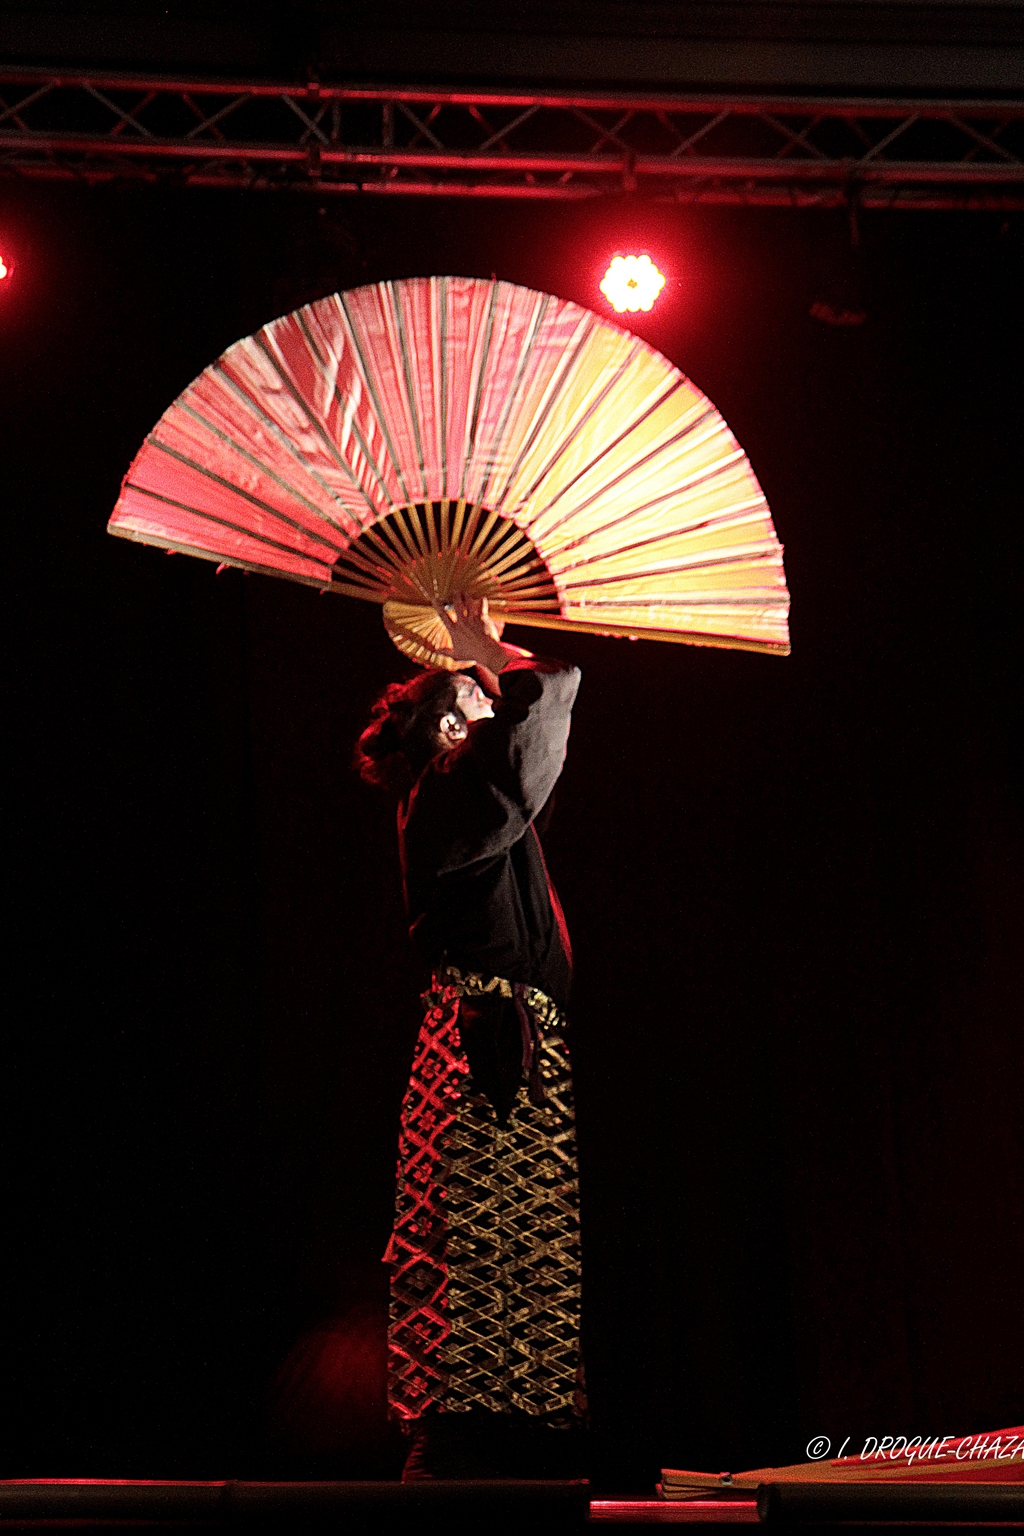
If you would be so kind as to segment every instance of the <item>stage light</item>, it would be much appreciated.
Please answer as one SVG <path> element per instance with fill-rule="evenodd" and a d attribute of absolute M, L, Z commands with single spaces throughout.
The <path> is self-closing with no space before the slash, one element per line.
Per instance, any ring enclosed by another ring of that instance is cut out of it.
<path fill-rule="evenodd" d="M 11 267 L 10 263 L 5 261 L 2 251 L 0 254 L 0 282 L 10 275 Z"/>
<path fill-rule="evenodd" d="M 617 312 L 651 310 L 666 280 L 647 254 L 619 256 L 613 258 L 600 284 L 600 289 Z"/>

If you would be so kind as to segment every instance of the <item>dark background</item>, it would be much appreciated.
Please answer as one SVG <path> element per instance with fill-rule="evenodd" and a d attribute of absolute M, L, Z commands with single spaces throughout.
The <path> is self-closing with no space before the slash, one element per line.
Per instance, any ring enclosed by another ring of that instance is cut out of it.
<path fill-rule="evenodd" d="M 585 670 L 548 856 L 574 936 L 579 973 L 573 1006 L 584 1192 L 588 1369 L 605 1487 L 650 1489 L 661 1464 L 718 1469 L 800 1460 L 811 1437 L 959 1433 L 1022 1420 L 1020 809 L 1014 739 L 1020 684 L 1021 224 L 996 215 L 878 214 L 861 218 L 858 247 L 840 213 L 373 201 L 7 184 L 0 188 L 0 247 L 18 263 L 0 298 L 5 605 L 12 619 L 13 913 L 3 1091 L 4 1243 L 2 1476 L 393 1475 L 402 1454 L 383 1426 L 381 1326 L 397 1113 L 417 1017 L 398 896 L 391 811 L 353 778 L 350 750 L 374 694 L 402 669 L 372 607 L 111 540 L 103 529 L 132 455 L 171 399 L 229 343 L 281 312 L 339 287 L 434 271 L 500 277 L 601 307 L 596 281 L 615 248 L 649 248 L 671 279 L 657 310 L 635 326 L 711 395 L 748 451 L 775 513 L 793 598 L 791 659 L 560 635 L 540 640 Z M 833 328 L 808 316 L 815 300 L 866 312 L 862 326 Z"/>
<path fill-rule="evenodd" d="M 595 84 L 704 89 L 748 87 L 771 91 L 811 86 L 813 91 L 953 96 L 968 94 L 1018 97 L 1024 85 L 1024 12 L 1019 0 L 444 0 L 237 0 L 6 0 L 0 14 L 0 59 L 47 67 L 160 71 L 167 75 L 304 79 L 430 83 Z"/>

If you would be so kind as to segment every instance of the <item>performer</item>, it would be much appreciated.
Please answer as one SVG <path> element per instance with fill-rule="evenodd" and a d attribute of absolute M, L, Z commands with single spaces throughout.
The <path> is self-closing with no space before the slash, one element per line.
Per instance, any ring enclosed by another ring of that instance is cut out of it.
<path fill-rule="evenodd" d="M 566 1475 L 575 1470 L 585 1402 L 580 1347 L 580 1256 L 574 1111 L 565 1013 L 571 978 L 571 952 L 561 908 L 547 873 L 536 825 L 561 771 L 580 671 L 503 643 L 483 601 L 458 595 L 443 617 L 460 664 L 475 664 L 478 678 L 433 670 L 384 692 L 356 751 L 363 778 L 399 792 L 399 841 L 411 939 L 429 983 L 401 1119 L 396 1216 L 385 1259 L 390 1265 L 389 1410 L 414 1437 L 403 1477 Z"/>

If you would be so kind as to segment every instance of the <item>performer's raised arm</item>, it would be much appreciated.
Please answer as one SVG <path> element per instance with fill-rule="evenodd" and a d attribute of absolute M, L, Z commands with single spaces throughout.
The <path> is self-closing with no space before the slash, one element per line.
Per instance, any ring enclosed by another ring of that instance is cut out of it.
<path fill-rule="evenodd" d="M 442 715 L 438 728 L 449 750 L 437 763 L 437 771 L 421 777 L 403 811 L 402 822 L 412 862 L 441 875 L 510 849 L 523 835 L 549 797 L 564 763 L 572 707 L 580 682 L 579 670 L 502 643 L 483 603 L 462 599 L 457 604 L 455 620 L 447 620 L 459 661 L 475 665 L 494 695 L 493 701 L 469 677 L 456 676 L 458 706 Z"/>

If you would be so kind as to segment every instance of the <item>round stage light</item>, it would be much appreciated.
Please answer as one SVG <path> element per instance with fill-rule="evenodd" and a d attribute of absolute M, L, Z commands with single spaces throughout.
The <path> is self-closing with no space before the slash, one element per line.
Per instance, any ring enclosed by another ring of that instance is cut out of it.
<path fill-rule="evenodd" d="M 11 268 L 9 263 L 5 261 L 2 251 L 0 253 L 0 281 L 6 278 L 10 275 Z"/>
<path fill-rule="evenodd" d="M 600 290 L 617 312 L 651 310 L 666 281 L 665 277 L 647 254 L 615 255 L 600 284 Z"/>

